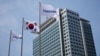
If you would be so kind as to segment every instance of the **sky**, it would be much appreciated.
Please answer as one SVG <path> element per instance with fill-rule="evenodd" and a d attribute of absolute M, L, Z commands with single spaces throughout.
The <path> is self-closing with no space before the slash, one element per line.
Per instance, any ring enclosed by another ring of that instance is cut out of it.
<path fill-rule="evenodd" d="M 90 21 L 90 22 L 92 29 L 94 40 L 97 56 L 100 56 L 100 43 L 99 45 L 100 39 L 100 21 L 99 23 L 100 19 L 100 0 L 0 0 L 0 56 L 7 56 L 8 54 L 8 47 L 10 35 L 10 30 L 12 30 L 17 33 L 20 34 L 21 34 L 22 28 L 22 20 L 23 16 L 26 20 L 32 20 L 38 22 L 39 10 L 38 12 L 39 8 L 39 3 L 37 2 L 41 2 L 45 4 L 49 4 L 55 7 L 56 8 L 67 8 L 79 13 L 80 15 L 80 17 L 84 18 Z M 24 36 L 23 52 L 23 56 L 33 56 L 33 39 L 37 37 L 35 36 L 39 36 L 36 34 L 29 33 L 31 32 L 29 31 L 24 30 L 24 34 L 23 38 Z M 20 56 L 20 51 L 21 41 L 20 39 L 18 40 L 12 41 L 11 44 L 11 56 Z M 41 19 L 42 21 L 43 23 L 46 19 L 45 15 L 44 17 L 43 15 Z"/>

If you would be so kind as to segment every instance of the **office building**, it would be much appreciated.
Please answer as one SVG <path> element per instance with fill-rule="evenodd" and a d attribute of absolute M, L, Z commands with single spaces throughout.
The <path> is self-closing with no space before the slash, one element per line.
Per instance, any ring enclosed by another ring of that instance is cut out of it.
<path fill-rule="evenodd" d="M 92 34 L 91 27 L 89 21 L 84 19 L 79 16 L 79 13 L 73 11 L 68 9 L 59 9 L 56 11 L 60 12 L 56 14 L 58 15 L 55 17 L 50 18 L 42 24 L 41 25 L 41 37 L 36 37 L 33 41 L 33 56 L 96 56 L 95 45 L 94 47 L 94 42 Z"/>

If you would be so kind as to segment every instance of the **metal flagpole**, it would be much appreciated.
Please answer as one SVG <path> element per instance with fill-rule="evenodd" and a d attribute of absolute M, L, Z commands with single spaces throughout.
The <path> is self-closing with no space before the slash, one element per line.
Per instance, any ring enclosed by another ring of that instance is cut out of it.
<path fill-rule="evenodd" d="M 23 29 L 24 23 L 24 19 L 23 17 L 22 24 L 22 35 L 21 46 L 21 56 L 23 56 Z"/>
<path fill-rule="evenodd" d="M 40 31 L 39 36 L 40 48 L 40 56 L 41 56 L 41 25 L 40 27 L 41 23 L 41 2 L 39 2 L 39 27 Z"/>
<path fill-rule="evenodd" d="M 12 30 L 10 30 L 10 35 L 9 44 L 8 55 L 9 56 L 10 56 L 10 52 L 11 44 L 11 36 Z"/>

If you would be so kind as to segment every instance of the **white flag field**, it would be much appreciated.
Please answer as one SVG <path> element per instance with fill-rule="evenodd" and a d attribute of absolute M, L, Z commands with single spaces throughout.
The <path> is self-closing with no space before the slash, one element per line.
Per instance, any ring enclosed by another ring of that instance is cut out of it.
<path fill-rule="evenodd" d="M 46 16 L 49 17 L 54 17 L 52 16 L 56 15 L 56 9 L 51 5 L 41 4 L 41 14 Z"/>
<path fill-rule="evenodd" d="M 39 27 L 38 27 L 36 22 L 34 21 L 32 21 L 24 20 L 24 29 L 30 31 L 32 33 L 39 33 Z"/>
<path fill-rule="evenodd" d="M 12 41 L 16 39 L 22 39 L 22 35 L 20 34 L 14 33 L 16 32 L 11 32 L 11 39 Z"/>

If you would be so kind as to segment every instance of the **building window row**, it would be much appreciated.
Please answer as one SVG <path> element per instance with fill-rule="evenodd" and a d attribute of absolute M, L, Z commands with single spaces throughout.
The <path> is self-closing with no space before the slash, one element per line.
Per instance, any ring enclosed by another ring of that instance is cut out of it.
<path fill-rule="evenodd" d="M 60 51 L 60 44 L 57 44 L 53 46 L 52 45 L 47 48 L 48 47 L 42 48 L 42 54 L 52 53 L 50 54 L 55 53 L 56 53 Z"/>
<path fill-rule="evenodd" d="M 80 20 L 76 17 L 69 15 L 66 16 L 70 19 L 68 20 L 72 19 L 78 21 Z"/>
<path fill-rule="evenodd" d="M 77 20 L 79 19 L 75 20 L 68 18 L 68 22 L 72 22 L 76 24 L 80 24 L 81 23 Z"/>
<path fill-rule="evenodd" d="M 70 55 L 71 53 L 72 52 L 67 52 L 66 55 Z"/>
<path fill-rule="evenodd" d="M 80 16 L 78 14 L 71 11 L 67 10 L 67 12 L 76 16 Z"/>
<path fill-rule="evenodd" d="M 73 55 L 78 56 L 85 56 L 84 53 L 72 52 L 72 55 L 75 56 Z"/>
<path fill-rule="evenodd" d="M 82 48 L 83 44 L 84 43 L 80 43 L 75 41 L 71 41 L 71 45 L 72 43 L 71 47 L 80 48 Z"/>
<path fill-rule="evenodd" d="M 75 41 L 81 43 L 82 43 L 82 39 L 74 38 L 70 37 L 70 40 Z"/>

